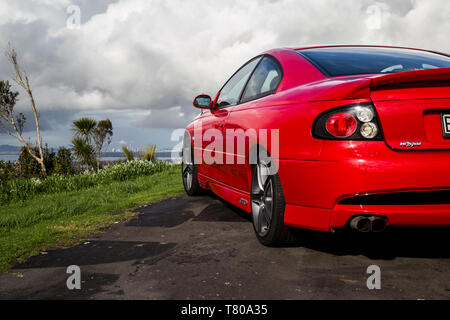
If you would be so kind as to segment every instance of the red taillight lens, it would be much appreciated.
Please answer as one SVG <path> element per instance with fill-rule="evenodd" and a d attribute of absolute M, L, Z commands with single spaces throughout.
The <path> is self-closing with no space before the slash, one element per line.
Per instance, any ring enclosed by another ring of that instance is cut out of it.
<path fill-rule="evenodd" d="M 383 139 L 380 123 L 373 105 L 369 102 L 365 103 L 360 103 L 341 106 L 327 110 L 319 115 L 314 122 L 312 129 L 312 136 L 317 139 L 332 140 L 376 141 L 382 141 Z"/>
<path fill-rule="evenodd" d="M 326 124 L 326 128 L 328 132 L 332 135 L 336 137 L 348 137 L 354 134 L 357 129 L 357 122 L 354 116 L 350 114 L 346 113 L 338 113 L 333 115 L 327 120 Z"/>

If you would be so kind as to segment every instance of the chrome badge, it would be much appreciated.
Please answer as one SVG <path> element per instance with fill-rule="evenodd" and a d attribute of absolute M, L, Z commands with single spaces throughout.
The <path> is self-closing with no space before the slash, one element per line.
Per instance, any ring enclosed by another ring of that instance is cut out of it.
<path fill-rule="evenodd" d="M 422 145 L 422 142 L 420 141 L 410 142 L 412 141 L 404 141 L 406 142 L 401 142 L 400 145 L 401 147 L 405 147 L 409 148 L 418 147 Z"/>
<path fill-rule="evenodd" d="M 244 205 L 247 205 L 248 201 L 244 199 L 241 198 L 239 202 Z"/>

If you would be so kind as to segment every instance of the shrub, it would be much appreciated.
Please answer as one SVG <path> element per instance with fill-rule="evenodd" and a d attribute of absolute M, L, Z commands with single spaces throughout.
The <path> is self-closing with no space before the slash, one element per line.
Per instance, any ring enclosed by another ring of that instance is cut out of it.
<path fill-rule="evenodd" d="M 0 161 L 0 183 L 4 183 L 8 180 L 15 178 L 18 178 L 20 175 L 20 171 L 19 162 L 17 161 L 12 162 L 8 161 Z"/>
<path fill-rule="evenodd" d="M 54 174 L 67 176 L 70 175 L 74 174 L 75 172 L 73 165 L 73 160 L 71 151 L 67 148 L 63 147 L 60 147 L 55 158 L 54 169 Z"/>
<path fill-rule="evenodd" d="M 42 177 L 41 167 L 37 160 L 36 160 L 31 156 L 26 148 L 22 147 L 19 157 L 20 171 L 20 176 L 25 178 L 36 177 Z M 46 175 L 50 175 L 53 173 L 55 165 L 55 153 L 53 150 L 49 149 L 47 145 L 43 149 L 44 163 L 46 170 Z M 39 154 L 39 150 L 36 146 L 33 150 L 34 150 L 35 154 Z"/>
<path fill-rule="evenodd" d="M 28 178 L 35 176 L 39 176 L 41 172 L 40 163 L 39 165 L 38 161 L 33 158 L 25 147 L 21 147 L 21 151 L 19 156 L 20 172 L 21 177 Z M 39 152 L 37 148 L 35 148 L 35 151 Z"/>
<path fill-rule="evenodd" d="M 51 149 L 48 149 L 48 148 L 47 144 L 44 149 L 43 147 L 44 161 L 44 163 L 46 170 L 47 175 L 51 176 L 54 172 L 55 164 L 56 160 L 56 156 L 55 152 Z"/>

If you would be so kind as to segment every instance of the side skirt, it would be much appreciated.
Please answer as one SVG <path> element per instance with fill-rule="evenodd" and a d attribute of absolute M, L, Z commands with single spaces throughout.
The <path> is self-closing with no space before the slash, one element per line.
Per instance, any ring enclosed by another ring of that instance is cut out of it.
<path fill-rule="evenodd" d="M 202 174 L 198 172 L 198 178 L 202 181 L 202 185 L 213 192 L 221 198 L 237 207 L 238 207 L 251 214 L 250 194 L 241 190 L 232 187 Z"/>

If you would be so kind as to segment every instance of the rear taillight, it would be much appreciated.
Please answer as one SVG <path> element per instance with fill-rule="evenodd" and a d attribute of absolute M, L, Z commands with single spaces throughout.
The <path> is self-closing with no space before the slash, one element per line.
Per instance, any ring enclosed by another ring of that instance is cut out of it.
<path fill-rule="evenodd" d="M 350 114 L 346 113 L 338 113 L 329 117 L 326 123 L 326 128 L 328 132 L 332 135 L 336 137 L 348 137 L 354 134 L 357 129 L 357 122 L 354 116 Z"/>
<path fill-rule="evenodd" d="M 376 113 L 372 104 L 368 103 L 351 105 L 335 108 L 322 113 L 316 120 L 313 127 L 313 136 L 318 139 L 337 140 L 382 140 L 382 135 L 380 125 Z"/>

